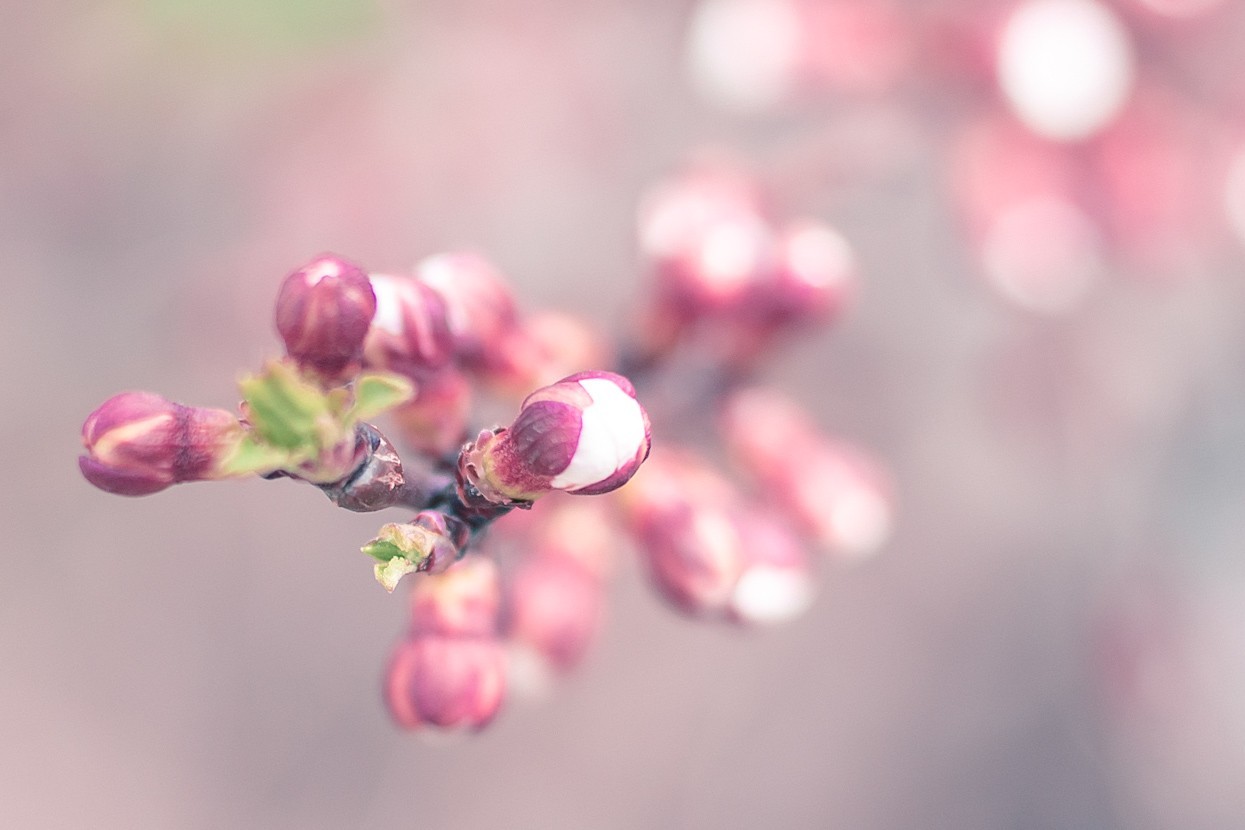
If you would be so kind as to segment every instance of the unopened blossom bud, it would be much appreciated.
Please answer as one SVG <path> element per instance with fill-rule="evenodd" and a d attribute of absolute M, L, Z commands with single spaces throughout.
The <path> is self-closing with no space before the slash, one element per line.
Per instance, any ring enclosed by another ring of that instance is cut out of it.
<path fill-rule="evenodd" d="M 640 548 L 650 583 L 676 609 L 693 616 L 717 616 L 727 609 L 735 587 L 743 571 L 744 554 L 743 543 L 728 511 L 723 507 L 685 503 L 659 515 L 656 519 L 639 527 L 634 534 Z"/>
<path fill-rule="evenodd" d="M 802 614 L 811 605 L 816 589 L 811 556 L 794 530 L 776 517 L 758 508 L 737 511 L 733 517 L 742 542 L 743 560 L 741 572 L 732 590 L 727 609 L 729 618 L 742 624 L 774 624 L 788 621 Z"/>
<path fill-rule="evenodd" d="M 593 495 L 612 491 L 628 481 L 648 455 L 650 444 L 650 426 L 646 412 L 636 399 L 634 388 L 626 378 L 609 372 L 595 371 L 574 374 L 552 385 L 536 390 L 524 400 L 519 414 L 510 427 L 481 433 L 475 442 L 465 447 L 460 457 L 460 479 L 473 487 L 488 501 L 499 504 L 531 500 L 554 489 L 580 495 Z"/>
<path fill-rule="evenodd" d="M 403 442 L 418 451 L 434 457 L 439 457 L 462 446 L 467 439 L 467 424 L 471 403 L 471 387 L 465 376 L 453 367 L 443 370 L 419 383 L 414 400 L 393 410 L 391 414 Z"/>
<path fill-rule="evenodd" d="M 540 311 L 523 318 L 503 339 L 498 353 L 500 358 L 483 372 L 483 379 L 498 392 L 520 398 L 533 388 L 551 384 L 570 374 L 615 362 L 598 332 L 577 316 L 554 311 Z"/>
<path fill-rule="evenodd" d="M 384 525 L 374 539 L 362 548 L 362 552 L 376 559 L 375 574 L 378 582 L 389 591 L 393 591 L 400 579 L 408 573 L 418 572 L 439 573 L 447 569 L 463 555 L 469 535 L 469 528 L 460 520 L 437 511 L 423 511 L 409 523 L 392 523 Z"/>
<path fill-rule="evenodd" d="M 876 462 L 860 450 L 841 442 L 826 441 L 794 464 L 792 473 L 775 495 L 778 500 L 818 543 L 830 554 L 849 559 L 861 558 L 876 553 L 891 534 L 893 518 L 892 498 L 886 475 Z"/>
<path fill-rule="evenodd" d="M 508 582 L 503 630 L 513 649 L 523 649 L 526 657 L 555 671 L 567 671 L 579 662 L 594 638 L 599 627 L 603 608 L 603 587 L 600 581 L 573 560 L 537 549 L 523 558 Z"/>
<path fill-rule="evenodd" d="M 541 501 L 533 511 L 521 511 L 496 528 L 489 543 L 501 542 L 504 550 L 509 539 L 517 562 L 505 583 L 502 623 L 511 662 L 511 676 L 519 690 L 542 691 L 555 673 L 568 671 L 580 661 L 599 629 L 604 603 L 604 585 L 620 539 L 608 500 L 553 497 Z"/>
<path fill-rule="evenodd" d="M 79 458 L 80 471 L 89 482 L 108 492 L 120 495 L 137 496 L 155 493 L 176 483 L 225 477 L 234 473 L 228 468 L 244 438 L 244 431 L 235 415 L 225 410 L 188 407 L 147 392 L 125 392 L 110 398 L 87 417 L 82 429 L 82 441 L 87 454 Z"/>
<path fill-rule="evenodd" d="M 504 651 L 495 637 L 459 637 L 434 634 L 418 634 L 399 643 L 392 656 L 384 682 L 384 697 L 393 718 L 402 728 L 413 729 L 425 726 L 479 729 L 492 720 L 503 701 L 506 683 Z"/>
<path fill-rule="evenodd" d="M 722 437 L 732 455 L 758 482 L 777 505 L 786 510 L 801 528 L 831 554 L 854 558 L 875 552 L 889 535 L 892 521 L 891 491 L 887 476 L 880 465 L 859 449 L 823 436 L 807 413 L 794 402 L 773 390 L 757 388 L 738 391 L 727 400 L 720 421 Z"/>
<path fill-rule="evenodd" d="M 359 370 L 364 342 L 376 309 L 376 298 L 366 273 L 356 265 L 334 255 L 324 254 L 288 276 L 282 284 L 276 303 L 276 325 L 290 356 L 301 365 L 312 370 L 330 385 L 347 382 Z"/>
<path fill-rule="evenodd" d="M 370 280 L 376 299 L 375 312 L 363 346 L 365 365 L 369 368 L 391 371 L 420 380 L 447 366 L 454 357 L 454 338 L 449 328 L 446 304 L 442 296 L 428 285 L 409 277 L 372 274 Z"/>
<path fill-rule="evenodd" d="M 755 285 L 745 312 L 766 323 L 777 325 L 822 321 L 832 316 L 844 305 L 855 286 L 856 276 L 856 262 L 851 247 L 844 237 L 828 225 L 809 219 L 788 226 L 779 236 L 777 261 L 772 271 Z"/>
<path fill-rule="evenodd" d="M 816 441 L 819 435 L 817 426 L 811 415 L 800 405 L 785 395 L 773 389 L 761 387 L 738 389 L 725 400 L 719 419 L 720 430 L 727 448 L 738 463 L 766 486 L 775 486 L 784 478 L 801 448 Z"/>
<path fill-rule="evenodd" d="M 726 611 L 745 564 L 744 541 L 731 515 L 741 502 L 741 494 L 694 453 L 666 451 L 650 463 L 622 499 L 629 528 L 636 542 L 651 585 L 667 602 L 680 611 L 696 617 L 719 617 Z"/>
<path fill-rule="evenodd" d="M 648 195 L 641 206 L 639 228 L 641 250 L 653 263 L 660 303 L 673 315 L 691 321 L 737 307 L 758 277 L 772 269 L 775 253 L 774 233 L 755 188 L 746 177 L 724 170 L 703 170 L 661 184 Z"/>
<path fill-rule="evenodd" d="M 496 632 L 501 598 L 499 575 L 495 562 L 489 556 L 473 554 L 462 558 L 442 573 L 428 573 L 413 581 L 410 602 L 410 629 L 412 633 L 432 633 L 457 636 L 486 636 Z"/>
<path fill-rule="evenodd" d="M 504 278 L 490 262 L 475 253 L 457 252 L 428 257 L 416 265 L 416 273 L 419 280 L 439 293 L 446 303 L 449 327 L 454 337 L 458 357 L 471 367 L 487 366 L 500 359 L 503 338 L 516 325 L 516 307 L 511 291 Z"/>

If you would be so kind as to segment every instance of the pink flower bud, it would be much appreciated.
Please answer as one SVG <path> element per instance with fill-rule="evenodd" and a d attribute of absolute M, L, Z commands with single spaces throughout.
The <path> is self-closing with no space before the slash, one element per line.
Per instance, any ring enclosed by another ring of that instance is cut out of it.
<path fill-rule="evenodd" d="M 666 601 L 681 612 L 700 617 L 718 617 L 726 610 L 746 559 L 741 534 L 730 516 L 742 500 L 735 488 L 697 455 L 667 450 L 651 461 L 622 499 L 629 527 L 637 543 L 650 583 Z"/>
<path fill-rule="evenodd" d="M 650 521 L 637 528 L 635 534 L 651 584 L 674 608 L 693 616 L 719 616 L 728 606 L 734 589 L 743 571 L 744 555 L 743 542 L 727 510 L 719 506 L 682 503 L 653 517 Z"/>
<path fill-rule="evenodd" d="M 460 476 L 491 502 L 528 501 L 555 489 L 583 496 L 608 492 L 625 484 L 649 454 L 651 429 L 647 415 L 635 397 L 635 391 L 628 379 L 609 372 L 593 371 L 576 374 L 529 394 L 511 427 L 483 433 L 460 456 Z"/>
<path fill-rule="evenodd" d="M 316 372 L 328 383 L 346 383 L 358 370 L 362 357 L 363 344 L 376 309 L 376 299 L 367 275 L 357 266 L 334 255 L 326 253 L 289 275 L 282 284 L 276 303 L 276 325 L 290 356 L 301 365 Z"/>
<path fill-rule="evenodd" d="M 756 508 L 740 510 L 733 516 L 742 543 L 743 561 L 740 574 L 732 590 L 727 609 L 729 618 L 741 624 L 772 624 L 786 622 L 802 614 L 812 602 L 816 589 L 812 563 L 808 552 L 793 529 L 772 515 Z"/>
<path fill-rule="evenodd" d="M 402 728 L 413 729 L 423 726 L 481 728 L 489 723 L 498 711 L 504 695 L 506 682 L 504 652 L 494 637 L 464 637 L 433 634 L 419 634 L 400 643 L 392 656 L 385 679 L 384 697 L 394 719 Z"/>
<path fill-rule="evenodd" d="M 414 400 L 391 411 L 390 416 L 396 424 L 404 442 L 416 450 L 437 457 L 461 447 L 467 438 L 467 423 L 471 401 L 471 387 L 464 375 L 454 368 L 448 368 L 419 383 Z"/>
<path fill-rule="evenodd" d="M 89 482 L 110 493 L 132 496 L 152 494 L 175 483 L 210 479 L 221 475 L 220 464 L 233 453 L 243 433 L 237 418 L 225 410 L 188 407 L 147 392 L 125 392 L 110 398 L 87 417 L 82 429 L 82 438 L 87 454 L 79 458 L 81 472 Z"/>
<path fill-rule="evenodd" d="M 889 535 L 892 521 L 891 491 L 887 476 L 879 465 L 861 450 L 823 436 L 804 410 L 784 396 L 767 389 L 751 389 L 739 391 L 728 400 L 721 419 L 721 432 L 729 451 L 772 497 L 814 540 L 835 556 L 859 557 L 875 552 Z"/>
<path fill-rule="evenodd" d="M 522 648 L 545 665 L 557 671 L 566 671 L 579 663 L 599 628 L 603 603 L 603 589 L 600 581 L 572 560 L 537 549 L 521 560 L 507 587 L 504 632 L 512 645 Z"/>
<path fill-rule="evenodd" d="M 416 265 L 417 278 L 438 292 L 445 299 L 449 327 L 455 339 L 457 355 L 469 366 L 487 366 L 500 359 L 503 338 L 516 324 L 516 309 L 514 299 L 504 277 L 486 260 L 478 254 L 459 252 L 429 257 Z"/>
<path fill-rule="evenodd" d="M 777 266 L 753 287 L 745 313 L 772 326 L 825 320 L 840 310 L 854 289 L 857 276 L 855 258 L 850 245 L 839 233 L 827 225 L 811 220 L 793 223 L 781 233 L 778 243 L 779 247 Z"/>
<path fill-rule="evenodd" d="M 450 636 L 489 636 L 496 632 L 500 598 L 499 576 L 494 560 L 482 555 L 468 555 L 454 564 L 443 573 L 431 573 L 412 580 L 411 607 L 411 632 L 416 633 L 432 633 Z"/>
<path fill-rule="evenodd" d="M 375 312 L 363 346 L 365 365 L 369 368 L 391 371 L 420 380 L 447 366 L 454 357 L 454 339 L 448 324 L 446 303 L 438 292 L 413 278 L 373 274 L 370 279 L 376 300 Z"/>
<path fill-rule="evenodd" d="M 504 336 L 498 355 L 500 360 L 486 368 L 483 378 L 500 393 L 521 397 L 533 388 L 551 384 L 570 374 L 613 363 L 613 358 L 598 332 L 580 318 L 556 311 L 540 311 L 526 317 Z"/>
<path fill-rule="evenodd" d="M 639 227 L 641 249 L 652 261 L 661 303 L 688 322 L 737 306 L 759 275 L 772 269 L 775 255 L 774 234 L 755 189 L 748 178 L 723 170 L 703 170 L 658 185 L 641 204 Z"/>

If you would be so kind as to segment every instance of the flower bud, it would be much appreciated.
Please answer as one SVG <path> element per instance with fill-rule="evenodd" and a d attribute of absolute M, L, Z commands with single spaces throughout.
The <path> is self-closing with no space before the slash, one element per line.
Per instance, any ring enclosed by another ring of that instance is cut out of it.
<path fill-rule="evenodd" d="M 616 552 L 618 536 L 608 500 L 550 497 L 530 511 L 521 511 L 495 529 L 489 544 L 501 543 L 502 557 L 512 554 L 518 561 L 505 584 L 502 629 L 507 639 L 511 678 L 518 691 L 538 692 L 546 688 L 555 673 L 568 671 L 580 661 L 598 631 L 604 604 L 604 584 Z"/>
<path fill-rule="evenodd" d="M 688 322 L 738 306 L 757 277 L 772 268 L 775 252 L 774 235 L 755 187 L 746 177 L 727 171 L 706 169 L 661 184 L 648 195 L 641 206 L 639 227 L 641 251 L 651 259 L 657 279 L 658 302 Z"/>
<path fill-rule="evenodd" d="M 370 278 L 376 301 L 375 312 L 363 346 L 364 360 L 367 367 L 395 372 L 420 380 L 447 366 L 454 357 L 454 339 L 448 324 L 446 303 L 437 291 L 413 278 L 373 274 Z"/>
<path fill-rule="evenodd" d="M 376 309 L 376 298 L 367 276 L 359 267 L 334 255 L 324 254 L 287 277 L 280 288 L 276 304 L 276 325 L 290 356 L 301 365 L 315 371 L 329 386 L 347 382 L 359 370 L 365 338 Z"/>
<path fill-rule="evenodd" d="M 844 443 L 825 438 L 800 406 L 769 389 L 750 389 L 737 392 L 727 401 L 721 421 L 721 432 L 731 454 L 752 474 L 779 506 L 786 510 L 802 529 L 829 552 L 839 556 L 860 557 L 876 551 L 889 535 L 892 520 L 890 488 L 882 468 L 863 452 Z"/>
<path fill-rule="evenodd" d="M 431 256 L 416 265 L 417 278 L 442 296 L 446 305 L 449 327 L 454 337 L 457 356 L 471 367 L 488 366 L 502 359 L 502 342 L 505 336 L 516 324 L 516 309 L 514 299 L 504 278 L 486 259 L 474 253 L 459 252 Z"/>
<path fill-rule="evenodd" d="M 175 483 L 224 477 L 231 474 L 226 468 L 243 438 L 245 432 L 234 415 L 224 410 L 188 407 L 147 392 L 125 392 L 110 398 L 87 417 L 82 429 L 82 438 L 87 454 L 79 458 L 80 471 L 90 483 L 108 492 L 120 495 L 137 496 L 155 493 Z"/>
<path fill-rule="evenodd" d="M 778 260 L 774 269 L 754 286 L 745 313 L 767 324 L 778 326 L 820 321 L 830 317 L 840 309 L 853 289 L 856 278 L 855 258 L 850 245 L 837 231 L 822 223 L 806 220 L 791 224 L 779 237 Z"/>
<path fill-rule="evenodd" d="M 598 332 L 579 317 L 555 311 L 541 311 L 527 316 L 504 336 L 499 353 L 500 360 L 484 370 L 484 380 L 499 393 L 519 398 L 534 388 L 551 384 L 570 374 L 613 363 L 613 358 Z"/>
<path fill-rule="evenodd" d="M 623 496 L 622 502 L 629 527 L 638 546 L 650 583 L 669 604 L 688 615 L 700 617 L 719 617 L 726 611 L 746 561 L 742 538 L 731 516 L 741 501 L 740 493 L 698 456 L 688 452 L 666 451 L 652 461 Z"/>
<path fill-rule="evenodd" d="M 735 525 L 742 541 L 743 561 L 741 572 L 732 590 L 727 611 L 730 619 L 742 624 L 774 624 L 788 621 L 802 614 L 814 599 L 816 587 L 809 553 L 792 528 L 772 515 L 754 508 L 741 510 L 734 515 Z"/>
<path fill-rule="evenodd" d="M 384 697 L 393 718 L 402 728 L 413 729 L 423 726 L 481 728 L 495 717 L 503 698 L 506 684 L 504 652 L 495 637 L 460 637 L 431 634 L 421 634 L 402 641 L 395 650 L 390 662 L 384 684 Z"/>
<path fill-rule="evenodd" d="M 500 587 L 497 566 L 490 557 L 474 554 L 462 558 L 442 573 L 430 573 L 414 580 L 410 600 L 411 616 L 410 627 L 411 633 L 431 633 L 449 636 L 489 636 L 496 632 L 500 601 Z"/>
<path fill-rule="evenodd" d="M 460 456 L 460 479 L 476 488 L 485 499 L 497 504 L 531 500 L 554 489 L 585 496 L 608 492 L 626 484 L 650 452 L 650 426 L 646 412 L 636 399 L 634 389 L 628 379 L 605 371 L 578 373 L 528 395 L 511 427 L 482 433 L 473 444 L 466 446 Z"/>
<path fill-rule="evenodd" d="M 567 671 L 579 662 L 594 638 L 600 625 L 603 603 L 603 585 L 575 561 L 537 549 L 521 560 L 507 586 L 504 631 L 512 646 L 525 650 L 528 656 L 554 671 Z"/>

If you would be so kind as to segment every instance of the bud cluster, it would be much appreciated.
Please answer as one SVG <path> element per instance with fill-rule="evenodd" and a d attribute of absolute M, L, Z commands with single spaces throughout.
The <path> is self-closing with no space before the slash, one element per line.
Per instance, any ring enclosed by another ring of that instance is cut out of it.
<path fill-rule="evenodd" d="M 665 354 L 688 335 L 708 328 L 728 361 L 748 363 L 777 335 L 788 330 L 833 319 L 854 293 L 857 276 L 854 252 L 845 238 L 828 224 L 808 218 L 778 223 L 755 184 L 746 176 L 725 168 L 700 169 L 653 187 L 642 205 L 639 218 L 639 245 L 655 276 L 655 292 L 645 319 L 643 347 L 650 353 Z"/>
<path fill-rule="evenodd" d="M 666 186 L 646 207 L 641 235 L 658 281 L 646 317 L 619 349 L 622 374 L 599 367 L 613 363 L 613 349 L 585 323 L 566 314 L 521 311 L 500 271 L 477 253 L 454 252 L 428 257 L 406 274 L 372 273 L 336 255 L 324 254 L 287 276 L 278 293 L 274 319 L 286 353 L 240 381 L 238 411 L 185 407 L 149 393 L 127 392 L 106 402 L 84 423 L 81 469 L 88 481 L 114 494 L 146 495 L 178 483 L 257 475 L 312 483 L 336 506 L 359 513 L 402 508 L 409 518 L 384 524 L 361 550 L 372 560 L 375 579 L 391 593 L 404 581 L 411 588 L 410 624 L 392 653 L 383 695 L 395 721 L 406 728 L 481 728 L 497 714 L 508 684 L 521 691 L 541 688 L 582 661 L 603 620 L 607 580 L 619 547 L 634 549 L 658 594 L 687 616 L 745 624 L 780 622 L 806 609 L 815 594 L 813 543 L 841 554 L 877 545 L 889 520 L 887 494 L 874 467 L 822 436 L 792 404 L 740 384 L 782 333 L 833 316 L 845 300 L 856 274 L 849 246 L 834 230 L 810 220 L 776 224 L 744 178 L 697 173 Z M 666 417 L 688 411 L 702 436 L 717 433 L 742 472 L 739 483 L 714 469 L 699 451 L 667 445 L 642 473 L 652 445 L 653 425 L 641 399 L 669 386 Z M 681 346 L 702 332 L 718 338 L 710 367 L 693 367 L 696 380 L 680 377 Z M 475 422 L 480 397 L 516 407 L 513 419 L 504 426 Z M 612 494 L 635 477 L 636 484 L 620 495 L 598 500 L 576 498 Z M 393 440 L 374 422 L 383 415 Z"/>

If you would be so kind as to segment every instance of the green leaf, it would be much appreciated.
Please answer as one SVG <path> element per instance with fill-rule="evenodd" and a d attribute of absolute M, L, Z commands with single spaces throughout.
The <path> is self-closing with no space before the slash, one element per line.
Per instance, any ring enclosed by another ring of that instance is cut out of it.
<path fill-rule="evenodd" d="M 379 539 L 376 539 L 361 548 L 362 552 L 382 562 L 387 562 L 395 558 L 405 558 L 403 551 L 396 545 L 392 542 Z"/>
<path fill-rule="evenodd" d="M 412 399 L 415 393 L 415 388 L 411 381 L 399 375 L 391 373 L 366 373 L 359 377 L 354 386 L 355 401 L 348 414 L 352 422 L 368 421 L 383 413 Z"/>
<path fill-rule="evenodd" d="M 248 410 L 248 419 L 261 439 L 268 444 L 289 450 L 314 452 L 323 446 L 324 421 L 330 414 L 330 406 L 326 393 L 316 385 L 303 378 L 289 365 L 280 361 L 270 361 L 259 374 L 243 378 L 238 384 Z"/>
<path fill-rule="evenodd" d="M 231 456 L 220 466 L 220 472 L 226 476 L 239 476 L 253 473 L 264 474 L 295 466 L 299 460 L 288 450 L 270 445 L 260 440 L 254 434 L 247 434 L 240 440 Z"/>

